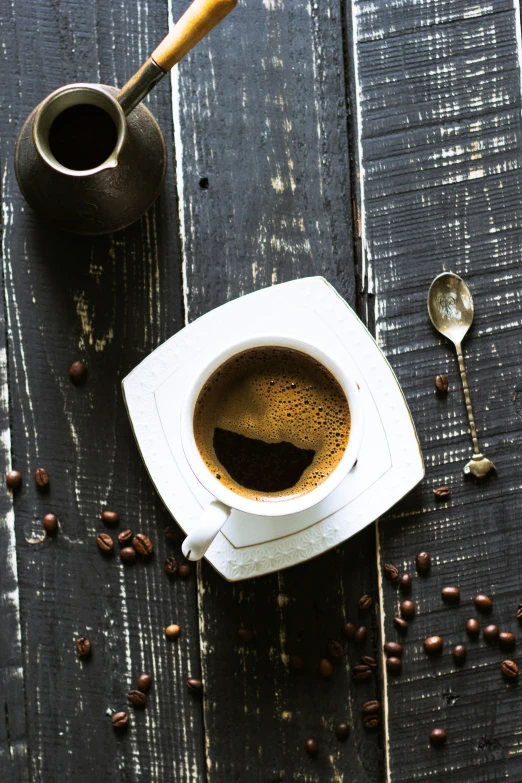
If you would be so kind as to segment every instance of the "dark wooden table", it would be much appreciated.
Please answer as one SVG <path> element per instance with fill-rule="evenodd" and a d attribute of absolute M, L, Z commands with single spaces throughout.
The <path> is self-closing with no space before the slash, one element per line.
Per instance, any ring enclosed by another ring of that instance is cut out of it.
<path fill-rule="evenodd" d="M 17 191 L 12 155 L 17 131 L 29 111 L 53 89 L 72 80 L 123 84 L 185 8 L 186 2 L 161 0 L 1 0 L 1 137 L 3 250 L 0 345 L 0 473 L 14 466 L 25 475 L 20 493 L 0 492 L 0 781 L 11 783 L 177 782 L 182 783 L 367 783 L 427 780 L 456 783 L 522 780 L 521 738 L 522 689 L 502 679 L 500 649 L 470 641 L 466 666 L 457 672 L 448 651 L 465 640 L 464 622 L 476 613 L 470 597 L 481 591 L 494 597 L 493 622 L 520 635 L 514 613 L 522 596 L 521 468 L 522 402 L 521 340 L 522 160 L 520 14 L 516 0 L 241 0 L 229 20 L 211 34 L 147 100 L 167 137 L 170 159 L 164 193 L 139 223 L 116 235 L 92 240 L 57 233 L 39 221 Z M 186 323 L 234 297 L 266 285 L 322 273 L 341 291 L 371 329 L 399 377 L 418 428 L 426 463 L 426 480 L 386 517 L 331 553 L 288 571 L 249 582 L 228 585 L 204 562 L 186 580 L 167 580 L 161 562 L 180 546 L 165 539 L 163 530 L 171 521 L 155 494 L 140 460 L 122 402 L 120 380 L 147 354 Z M 466 277 L 475 296 L 476 320 L 466 346 L 471 389 L 482 443 L 499 470 L 482 484 L 465 479 L 462 470 L 471 446 L 453 350 L 430 328 L 425 297 L 433 276 L 450 269 Z M 383 561 L 412 573 L 417 615 L 406 636 L 402 676 L 354 683 L 350 674 L 363 650 L 351 646 L 328 682 L 317 676 L 317 663 L 346 620 L 370 625 L 365 652 L 381 658 L 382 640 L 397 638 L 392 624 L 400 596 L 380 575 Z M 125 524 L 152 537 L 157 552 L 151 563 L 133 569 L 101 558 L 94 540 L 104 507 L 118 509 Z M 130 730 L 122 737 L 111 729 L 109 713 L 126 706 L 126 694 L 142 670 L 155 680 L 147 710 L 131 712 Z M 383 702 L 384 719 L 378 731 L 364 731 L 360 705 L 373 697 Z M 66 370 L 77 357 L 88 362 L 89 379 L 83 387 L 72 386 Z M 422 640 L 432 632 L 444 636 L 444 655 L 434 660 L 423 655 Z M 50 509 L 58 514 L 61 528 L 55 540 L 41 538 L 41 517 Z M 425 580 L 415 577 L 414 556 L 422 548 L 433 554 L 432 574 Z M 439 599 L 444 584 L 460 585 L 461 605 L 448 610 Z M 50 492 L 39 494 L 30 475 L 41 464 L 51 473 Z M 73 643 L 82 634 L 93 640 L 93 659 L 82 664 Z M 427 735 L 435 725 L 448 730 L 445 749 L 430 748 Z M 436 397 L 432 378 L 447 370 L 451 384 L 447 398 Z M 193 698 L 184 680 L 201 673 L 205 683 L 203 699 Z M 343 719 L 353 726 L 347 743 L 337 742 L 332 727 Z M 179 643 L 169 644 L 162 629 L 173 620 L 183 627 Z M 241 624 L 256 631 L 256 645 L 244 646 L 236 635 Z M 308 758 L 302 744 L 313 735 L 321 747 L 316 759 Z M 356 608 L 363 591 L 375 597 L 371 615 Z M 444 482 L 452 498 L 437 505 L 432 490 Z M 303 673 L 288 669 L 290 654 L 306 657 Z"/>

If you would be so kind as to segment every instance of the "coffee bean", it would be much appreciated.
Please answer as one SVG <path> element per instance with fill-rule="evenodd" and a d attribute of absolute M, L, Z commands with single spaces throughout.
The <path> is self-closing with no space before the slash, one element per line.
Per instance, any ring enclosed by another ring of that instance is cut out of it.
<path fill-rule="evenodd" d="M 363 723 L 366 729 L 370 730 L 376 728 L 380 723 L 380 719 L 376 716 L 368 716 L 363 719 Z"/>
<path fill-rule="evenodd" d="M 305 662 L 303 657 L 298 655 L 292 655 L 289 659 L 289 663 L 292 668 L 296 670 L 302 670 L 305 666 Z"/>
<path fill-rule="evenodd" d="M 339 660 L 343 658 L 344 654 L 344 649 L 342 645 L 337 640 L 333 640 L 327 643 L 329 654 L 332 658 Z"/>
<path fill-rule="evenodd" d="M 371 656 L 367 655 L 363 655 L 360 660 L 360 663 L 366 665 L 371 667 L 369 668 L 376 669 L 377 667 L 377 660 Z"/>
<path fill-rule="evenodd" d="M 134 548 L 138 554 L 145 557 L 151 555 L 153 551 L 153 545 L 150 539 L 146 535 L 139 533 L 133 537 L 132 542 Z"/>
<path fill-rule="evenodd" d="M 372 597 L 366 594 L 359 599 L 358 606 L 359 604 L 359 609 L 363 610 L 367 610 L 370 609 L 373 603 Z"/>
<path fill-rule="evenodd" d="M 506 678 L 510 679 L 514 679 L 518 677 L 519 671 L 519 666 L 513 661 L 508 659 L 501 662 L 501 669 L 502 673 Z"/>
<path fill-rule="evenodd" d="M 443 647 L 443 639 L 439 636 L 436 635 L 428 637 L 424 640 L 424 649 L 427 654 L 437 654 L 441 652 Z"/>
<path fill-rule="evenodd" d="M 463 644 L 458 644 L 453 648 L 452 653 L 454 661 L 456 665 L 463 665 L 465 661 L 466 657 L 466 650 Z"/>
<path fill-rule="evenodd" d="M 116 512 L 107 510 L 102 513 L 102 519 L 104 523 L 115 526 L 119 524 L 120 520 L 119 514 Z"/>
<path fill-rule="evenodd" d="M 423 576 L 427 575 L 429 573 L 431 566 L 431 559 L 430 555 L 426 552 L 420 552 L 416 557 L 416 567 L 419 574 Z"/>
<path fill-rule="evenodd" d="M 393 656 L 386 659 L 386 666 L 387 670 L 391 675 L 396 676 L 401 673 L 402 663 L 402 659 Z"/>
<path fill-rule="evenodd" d="M 383 647 L 384 651 L 387 656 L 398 657 L 402 657 L 403 651 L 403 647 L 400 643 L 391 641 L 392 642 L 386 642 Z"/>
<path fill-rule="evenodd" d="M 446 603 L 453 604 L 459 602 L 460 598 L 460 591 L 458 587 L 454 586 L 449 586 L 442 588 L 441 593 L 442 600 Z"/>
<path fill-rule="evenodd" d="M 434 383 L 435 387 L 437 391 L 443 393 L 448 393 L 449 385 L 447 376 L 443 374 L 435 376 Z"/>
<path fill-rule="evenodd" d="M 240 628 L 237 633 L 238 633 L 239 640 L 245 644 L 250 644 L 255 640 L 255 635 L 253 631 L 245 628 Z"/>
<path fill-rule="evenodd" d="M 348 640 L 353 640 L 356 632 L 356 627 L 353 623 L 349 622 L 346 622 L 343 627 L 343 632 L 345 636 Z"/>
<path fill-rule="evenodd" d="M 361 626 L 355 630 L 354 639 L 355 644 L 360 645 L 364 644 L 366 640 L 367 634 L 367 630 L 366 626 Z"/>
<path fill-rule="evenodd" d="M 436 500 L 444 500 L 448 498 L 451 494 L 450 489 L 446 486 L 441 486 L 433 490 L 434 495 Z"/>
<path fill-rule="evenodd" d="M 131 546 L 125 546 L 120 551 L 120 557 L 125 563 L 130 564 L 134 562 L 136 558 L 136 553 L 135 549 Z"/>
<path fill-rule="evenodd" d="M 411 575 L 407 573 L 403 573 L 400 577 L 399 581 L 399 585 L 400 589 L 403 593 L 410 593 L 412 585 L 412 580 Z"/>
<path fill-rule="evenodd" d="M 36 483 L 39 488 L 44 488 L 48 486 L 49 482 L 49 476 L 47 470 L 44 468 L 37 468 L 34 474 L 34 478 Z"/>
<path fill-rule="evenodd" d="M 516 641 L 514 634 L 509 632 L 499 632 L 499 644 L 505 649 L 511 649 L 515 647 Z"/>
<path fill-rule="evenodd" d="M 335 728 L 335 735 L 339 741 L 345 741 L 348 737 L 350 733 L 350 725 L 347 723 L 339 723 Z"/>
<path fill-rule="evenodd" d="M 131 690 L 127 696 L 129 702 L 134 706 L 139 708 L 143 708 L 146 706 L 147 698 L 146 694 L 140 690 Z"/>
<path fill-rule="evenodd" d="M 85 364 L 83 361 L 77 360 L 69 367 L 69 375 L 72 382 L 78 385 L 86 381 L 87 374 L 87 369 Z"/>
<path fill-rule="evenodd" d="M 129 529 L 121 531 L 118 535 L 118 541 L 121 546 L 126 546 L 130 545 L 132 541 L 133 535 L 132 531 Z"/>
<path fill-rule="evenodd" d="M 137 680 L 137 685 L 138 689 L 144 693 L 148 693 L 150 689 L 152 683 L 152 679 L 150 675 L 146 674 L 141 674 Z"/>
<path fill-rule="evenodd" d="M 181 529 L 176 525 L 165 527 L 164 531 L 165 537 L 170 540 L 178 540 L 182 537 L 183 533 Z"/>
<path fill-rule="evenodd" d="M 190 690 L 195 691 L 202 691 L 203 687 L 203 683 L 200 679 L 194 678 L 193 679 L 192 677 L 187 679 L 187 685 Z"/>
<path fill-rule="evenodd" d="M 477 638 L 480 632 L 480 625 L 476 619 L 472 618 L 466 622 L 466 630 L 470 638 Z"/>
<path fill-rule="evenodd" d="M 164 570 L 167 575 L 175 575 L 178 571 L 178 563 L 174 556 L 169 556 L 164 562 Z"/>
<path fill-rule="evenodd" d="M 170 625 L 166 627 L 165 631 L 166 635 L 169 639 L 173 639 L 178 637 L 180 635 L 181 629 L 179 625 L 175 624 L 170 624 Z"/>
<path fill-rule="evenodd" d="M 53 535 L 57 533 L 58 527 L 58 520 L 55 514 L 49 513 L 43 517 L 43 526 L 45 530 L 48 535 Z"/>
<path fill-rule="evenodd" d="M 81 636 L 76 642 L 76 647 L 78 655 L 82 657 L 86 657 L 89 656 L 92 650 L 92 646 L 90 640 Z"/>
<path fill-rule="evenodd" d="M 378 700 L 371 700 L 363 704 L 362 710 L 363 716 L 370 715 L 380 712 L 381 705 Z"/>
<path fill-rule="evenodd" d="M 365 664 L 361 664 L 354 667 L 352 671 L 352 676 L 354 680 L 362 680 L 367 679 L 372 676 L 373 671 L 371 667 Z"/>
<path fill-rule="evenodd" d="M 395 627 L 398 631 L 405 634 L 408 628 L 408 622 L 404 619 L 398 616 L 393 618 L 393 622 Z"/>
<path fill-rule="evenodd" d="M 122 729 L 126 727 L 128 723 L 128 717 L 127 713 L 122 711 L 114 714 L 111 719 L 112 720 L 112 724 L 115 729 Z"/>
<path fill-rule="evenodd" d="M 413 619 L 415 615 L 415 605 L 413 601 L 409 600 L 405 600 L 401 602 L 400 607 L 401 615 L 404 619 L 409 620 Z"/>
<path fill-rule="evenodd" d="M 490 624 L 483 628 L 483 636 L 485 640 L 489 643 L 493 643 L 497 641 L 499 636 L 499 630 L 498 626 L 494 624 Z"/>
<path fill-rule="evenodd" d="M 178 576 L 183 579 L 188 579 L 190 575 L 191 571 L 190 565 L 186 564 L 181 564 L 178 568 Z"/>
<path fill-rule="evenodd" d="M 430 733 L 429 737 L 430 743 L 434 746 L 439 747 L 445 744 L 447 737 L 446 731 L 442 729 L 438 728 L 434 728 Z"/>
<path fill-rule="evenodd" d="M 330 661 L 326 658 L 322 658 L 319 662 L 319 671 L 321 675 L 325 678 L 329 678 L 333 673 L 333 667 Z"/>
<path fill-rule="evenodd" d="M 490 597 L 484 594 L 480 594 L 474 597 L 474 601 L 476 608 L 483 613 L 490 613 L 492 609 L 492 601 Z"/>
<path fill-rule="evenodd" d="M 395 565 L 391 564 L 384 564 L 383 568 L 385 576 L 394 583 L 398 579 L 399 573 L 398 569 Z"/>
<path fill-rule="evenodd" d="M 11 470 L 6 475 L 6 483 L 9 488 L 13 490 L 19 488 L 22 482 L 22 475 L 19 471 Z"/>
<path fill-rule="evenodd" d="M 516 614 L 517 619 L 522 619 L 522 603 L 518 606 Z"/>
<path fill-rule="evenodd" d="M 308 738 L 305 743 L 305 749 L 308 754 L 313 756 L 317 754 L 318 752 L 318 745 L 317 741 L 313 738 Z"/>
<path fill-rule="evenodd" d="M 111 552 L 114 547 L 114 543 L 112 538 L 109 534 L 102 533 L 97 536 L 96 542 L 99 548 L 102 552 L 107 553 Z"/>

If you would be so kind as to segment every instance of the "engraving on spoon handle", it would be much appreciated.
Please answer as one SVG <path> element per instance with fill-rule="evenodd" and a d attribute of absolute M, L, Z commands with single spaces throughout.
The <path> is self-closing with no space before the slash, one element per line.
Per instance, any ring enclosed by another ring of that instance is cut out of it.
<path fill-rule="evenodd" d="M 467 375 L 465 367 L 464 357 L 461 345 L 457 343 L 456 347 L 460 373 L 464 392 L 465 400 L 473 446 L 473 450 L 476 455 L 480 453 L 478 442 L 478 439 L 474 417 L 468 383 Z"/>

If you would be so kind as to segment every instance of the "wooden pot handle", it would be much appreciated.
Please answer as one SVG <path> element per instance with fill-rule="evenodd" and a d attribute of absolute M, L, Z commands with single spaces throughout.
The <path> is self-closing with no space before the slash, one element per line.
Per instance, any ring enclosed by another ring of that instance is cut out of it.
<path fill-rule="evenodd" d="M 158 46 L 151 55 L 152 59 L 164 72 L 168 71 L 177 63 L 222 20 L 230 13 L 237 4 L 237 0 L 195 0 L 178 21 L 173 29 Z"/>

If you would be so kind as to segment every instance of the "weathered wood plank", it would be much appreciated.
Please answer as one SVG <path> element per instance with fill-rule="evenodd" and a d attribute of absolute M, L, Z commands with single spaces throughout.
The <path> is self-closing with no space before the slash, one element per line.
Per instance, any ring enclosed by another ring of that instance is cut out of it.
<path fill-rule="evenodd" d="M 183 323 L 179 268 L 176 198 L 172 165 L 161 201 L 138 224 L 111 237 L 90 240 L 57 233 L 40 223 L 21 199 L 13 172 L 13 148 L 17 129 L 32 107 L 61 83 L 84 80 L 123 84 L 168 29 L 167 6 L 162 0 L 126 3 L 25 0 L 15 6 L 4 2 L 3 43 L 10 74 L 3 97 L 2 125 L 5 227 L 5 293 L 8 317 L 9 386 L 12 404 L 12 448 L 14 464 L 24 473 L 25 486 L 14 502 L 23 636 L 28 730 L 32 781 L 172 780 L 197 783 L 205 779 L 201 705 L 186 692 L 185 677 L 199 666 L 195 572 L 191 580 L 169 583 L 161 566 L 169 547 L 161 531 L 170 519 L 157 499 L 140 460 L 126 416 L 120 389 L 121 377 Z M 157 552 L 152 562 L 125 569 L 118 559 L 104 560 L 97 549 L 94 536 L 102 527 L 99 514 L 107 505 L 120 511 L 123 524 L 151 535 Z M 156 679 L 146 712 L 133 714 L 127 736 L 116 736 L 106 710 L 126 707 L 126 693 L 144 669 Z M 166 81 L 149 100 L 163 127 L 170 148 L 173 128 L 169 86 Z M 82 388 L 71 385 L 67 372 L 71 360 L 84 357 L 89 367 L 88 381 Z M 42 514 L 51 510 L 58 514 L 61 529 L 55 540 L 40 540 Z M 30 475 L 39 464 L 48 468 L 51 478 L 50 492 L 39 495 Z M 93 659 L 83 664 L 77 658 L 74 642 L 83 633 L 93 640 Z M 175 619 L 184 628 L 180 644 L 168 644 L 162 628 Z"/>
<path fill-rule="evenodd" d="M 179 192 L 183 194 L 181 219 L 188 320 L 237 296 L 268 285 L 311 274 L 324 274 L 350 301 L 354 301 L 353 245 L 341 15 L 338 2 L 315 4 L 247 0 L 239 5 L 229 19 L 181 63 L 173 81 L 178 98 L 177 149 Z M 375 683 L 354 686 L 349 672 L 362 652 L 353 648 L 330 682 L 320 680 L 316 668 L 330 638 L 342 639 L 341 628 L 345 618 L 363 621 L 356 608 L 359 595 L 373 588 L 374 533 L 371 527 L 337 551 L 280 574 L 230 586 L 203 563 L 200 581 L 200 606 L 208 778 L 213 783 L 237 781 L 378 781 L 380 764 L 379 739 L 363 731 L 360 704 L 377 693 Z M 352 736 L 344 746 L 336 741 L 332 727 L 342 719 L 353 723 Z M 244 648 L 236 636 L 241 624 L 256 631 L 256 646 Z M 303 746 L 307 736 L 317 736 L 321 750 L 315 762 L 306 756 Z M 308 667 L 302 674 L 289 669 L 288 656 L 302 653 Z M 366 652 L 378 648 L 373 621 Z M 173 17 L 178 16 L 182 3 L 173 2 Z"/>
<path fill-rule="evenodd" d="M 392 363 L 411 406 L 426 457 L 427 481 L 380 523 L 380 559 L 414 573 L 414 555 L 423 548 L 431 552 L 434 564 L 429 579 L 414 578 L 413 595 L 418 613 L 405 642 L 403 677 L 387 681 L 388 733 L 387 740 L 388 780 L 402 783 L 422 779 L 467 783 L 522 778 L 522 764 L 516 717 L 522 706 L 521 688 L 507 686 L 498 667 L 506 653 L 466 639 L 465 620 L 477 614 L 470 598 L 480 591 L 493 595 L 494 609 L 490 620 L 520 636 L 515 613 L 522 592 L 519 513 L 519 474 L 521 422 L 517 400 L 520 386 L 520 324 L 522 220 L 519 17 L 513 2 L 456 2 L 403 0 L 397 3 L 354 2 L 364 201 L 365 264 L 374 308 L 377 338 Z M 425 307 L 429 282 L 441 271 L 451 269 L 467 278 L 475 298 L 476 320 L 466 346 L 470 384 L 482 446 L 497 465 L 498 473 L 481 484 L 466 480 L 461 471 L 472 449 L 454 352 L 431 328 Z M 399 599 L 394 587 L 383 583 L 383 624 L 387 638 L 396 638 L 392 623 Z M 443 657 L 430 661 L 423 652 L 422 639 L 434 633 L 444 636 Z M 441 603 L 440 588 L 448 583 L 461 586 L 461 607 L 449 609 Z M 449 650 L 460 641 L 468 646 L 468 664 L 457 673 Z M 447 747 L 438 751 L 429 746 L 428 734 L 435 725 L 448 730 Z M 433 376 L 447 370 L 452 388 L 446 400 L 436 396 Z M 437 505 L 431 490 L 444 482 L 452 488 L 451 501 Z"/>

